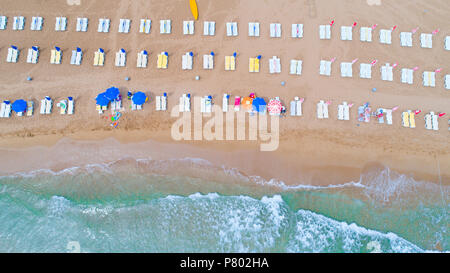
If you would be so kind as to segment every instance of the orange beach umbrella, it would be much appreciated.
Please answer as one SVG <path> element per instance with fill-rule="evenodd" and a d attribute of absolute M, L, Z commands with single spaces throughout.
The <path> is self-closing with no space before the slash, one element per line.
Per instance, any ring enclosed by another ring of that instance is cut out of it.
<path fill-rule="evenodd" d="M 249 97 L 246 97 L 242 99 L 241 104 L 243 109 L 247 111 L 251 111 L 252 109 L 253 98 Z"/>

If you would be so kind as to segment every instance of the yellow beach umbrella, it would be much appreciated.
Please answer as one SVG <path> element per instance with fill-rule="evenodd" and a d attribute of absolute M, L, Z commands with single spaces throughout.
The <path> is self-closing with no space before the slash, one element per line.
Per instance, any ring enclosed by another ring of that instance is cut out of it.
<path fill-rule="evenodd" d="M 190 4 L 190 8 L 193 16 L 195 20 L 198 20 L 198 9 L 197 5 L 196 0 L 189 0 Z"/>

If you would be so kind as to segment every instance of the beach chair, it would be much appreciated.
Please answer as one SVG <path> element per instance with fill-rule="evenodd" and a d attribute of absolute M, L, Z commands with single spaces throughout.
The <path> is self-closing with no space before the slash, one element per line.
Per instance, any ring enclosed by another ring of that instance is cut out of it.
<path fill-rule="evenodd" d="M 329 25 L 320 25 L 319 28 L 319 37 L 321 40 L 326 39 L 331 39 L 331 26 Z"/>
<path fill-rule="evenodd" d="M 98 28 L 98 32 L 101 33 L 108 33 L 109 31 L 110 23 L 110 19 L 102 18 L 100 18 L 99 21 Z"/>
<path fill-rule="evenodd" d="M 416 127 L 415 122 L 415 113 L 409 110 L 408 113 L 409 114 L 409 118 L 410 128 L 414 128 Z"/>
<path fill-rule="evenodd" d="M 179 99 L 179 112 L 184 112 L 185 110 L 185 98 L 186 94 L 183 94 Z"/>
<path fill-rule="evenodd" d="M 329 61 L 321 60 L 320 63 L 319 73 L 320 75 L 329 76 L 331 75 L 331 61 Z"/>
<path fill-rule="evenodd" d="M 432 122 L 432 115 L 430 114 L 426 114 L 424 118 L 425 122 L 425 127 L 427 130 L 431 130 L 433 129 Z"/>
<path fill-rule="evenodd" d="M 292 24 L 291 37 L 294 38 L 302 38 L 303 36 L 303 24 Z"/>
<path fill-rule="evenodd" d="M 88 24 L 88 18 L 77 18 L 76 31 L 79 32 L 87 32 Z"/>
<path fill-rule="evenodd" d="M 74 113 L 74 101 L 72 97 L 68 97 L 68 101 L 67 114 L 69 115 L 73 115 Z"/>
<path fill-rule="evenodd" d="M 160 97 L 161 103 L 161 111 L 166 111 L 167 109 L 167 94 L 165 93 L 164 92 L 163 96 Z"/>
<path fill-rule="evenodd" d="M 381 29 L 379 33 L 379 39 L 381 44 L 392 44 L 392 37 L 391 39 L 392 30 L 382 29 Z"/>
<path fill-rule="evenodd" d="M 328 107 L 328 103 L 324 103 L 322 104 L 323 110 L 323 117 L 324 119 L 328 119 L 329 117 Z"/>
<path fill-rule="evenodd" d="M 118 67 L 124 67 L 126 63 L 126 54 L 125 50 L 122 49 L 117 52 L 116 53 L 115 66 Z"/>
<path fill-rule="evenodd" d="M 423 72 L 423 86 L 428 87 L 435 87 L 435 72 L 434 72 L 427 71 Z"/>
<path fill-rule="evenodd" d="M 160 69 L 167 69 L 168 65 L 168 56 L 167 52 L 160 52 L 162 53 L 158 54 L 157 61 L 157 68 Z"/>
<path fill-rule="evenodd" d="M 30 26 L 30 30 L 35 31 L 40 31 L 42 30 L 43 18 L 41 17 L 32 17 L 31 25 Z"/>
<path fill-rule="evenodd" d="M 369 79 L 371 78 L 371 70 L 372 66 L 371 64 L 361 63 L 360 66 L 360 78 Z"/>
<path fill-rule="evenodd" d="M 160 20 L 160 34 L 170 34 L 171 32 L 171 20 Z"/>
<path fill-rule="evenodd" d="M 392 109 L 383 109 L 385 114 L 386 114 L 386 122 L 388 125 L 392 125 L 393 124 L 392 117 Z"/>
<path fill-rule="evenodd" d="M 183 34 L 186 35 L 193 35 L 195 30 L 194 23 L 194 21 L 183 21 Z"/>
<path fill-rule="evenodd" d="M 222 104 L 222 108 L 223 112 L 228 112 L 229 102 L 230 95 L 226 94 L 224 94 L 223 97 Z"/>
<path fill-rule="evenodd" d="M 301 75 L 302 73 L 302 60 L 291 60 L 290 67 L 290 74 L 295 75 Z"/>
<path fill-rule="evenodd" d="M 290 116 L 296 116 L 296 107 L 297 105 L 295 100 L 294 100 L 290 102 Z"/>
<path fill-rule="evenodd" d="M 34 102 L 32 101 L 28 101 L 27 104 L 27 109 L 26 114 L 27 116 L 31 116 L 33 115 L 34 107 Z"/>
<path fill-rule="evenodd" d="M 280 38 L 281 36 L 281 24 L 279 23 L 271 23 L 270 26 L 270 37 L 275 38 Z"/>
<path fill-rule="evenodd" d="M 317 105 L 317 118 L 319 119 L 323 119 L 324 117 L 324 106 L 323 108 L 324 103 L 321 99 Z"/>
<path fill-rule="evenodd" d="M 249 72 L 256 73 L 254 72 L 259 72 L 259 61 L 261 61 L 257 58 L 249 58 Z"/>
<path fill-rule="evenodd" d="M 1 17 L 0 15 L 0 30 L 5 30 L 7 26 L 7 17 L 2 15 Z"/>
<path fill-rule="evenodd" d="M 424 48 L 430 48 L 431 50 L 432 46 L 432 34 L 430 34 L 422 33 L 421 36 L 421 47 Z"/>
<path fill-rule="evenodd" d="M 344 107 L 341 103 L 339 106 L 338 104 L 338 120 L 344 120 Z"/>
<path fill-rule="evenodd" d="M 57 106 L 60 107 L 60 113 L 61 115 L 65 115 L 67 111 L 67 101 L 65 100 L 61 100 L 58 104 Z"/>
<path fill-rule="evenodd" d="M 235 96 L 234 107 L 234 111 L 240 111 L 241 100 L 240 96 Z"/>
<path fill-rule="evenodd" d="M 256 22 L 250 22 L 249 25 L 249 32 L 248 32 L 250 37 L 259 37 L 260 35 L 260 23 Z"/>
<path fill-rule="evenodd" d="M 155 100 L 156 110 L 157 111 L 161 111 L 161 96 L 156 96 Z"/>
<path fill-rule="evenodd" d="M 53 64 L 61 64 L 62 54 L 61 50 L 59 49 L 53 49 L 51 50 L 51 54 L 50 63 Z"/>
<path fill-rule="evenodd" d="M 234 71 L 235 69 L 235 57 L 233 56 L 225 56 L 225 70 L 228 71 Z"/>
<path fill-rule="evenodd" d="M 450 73 L 449 75 L 445 75 L 444 85 L 445 89 L 450 90 Z"/>
<path fill-rule="evenodd" d="M 45 99 L 46 101 L 45 114 L 51 114 L 53 103 L 52 99 L 50 97 L 46 97 Z"/>
<path fill-rule="evenodd" d="M 383 66 L 381 66 L 381 79 L 384 81 L 393 81 L 393 67 L 388 63 L 387 63 Z"/>
<path fill-rule="evenodd" d="M 432 129 L 436 131 L 439 130 L 438 115 L 434 114 L 434 112 L 430 112 L 432 124 Z"/>
<path fill-rule="evenodd" d="M 203 35 L 208 36 L 214 36 L 215 34 L 215 22 L 211 21 L 205 21 L 204 24 L 204 30 Z"/>
<path fill-rule="evenodd" d="M 351 41 L 352 39 L 352 29 L 354 29 L 350 26 L 341 26 L 341 40 L 346 41 Z"/>
<path fill-rule="evenodd" d="M 341 77 L 352 77 L 352 63 L 350 62 L 342 62 L 341 65 Z"/>
<path fill-rule="evenodd" d="M 202 112 L 205 113 L 211 113 L 212 111 L 212 97 L 210 96 L 205 96 L 203 99 L 203 107 L 202 107 L 204 111 Z"/>
<path fill-rule="evenodd" d="M 192 54 L 188 52 L 182 56 L 182 70 L 192 70 L 193 66 L 193 56 L 190 55 Z"/>
<path fill-rule="evenodd" d="M 6 118 L 10 118 L 11 114 L 11 102 L 9 101 L 4 101 L 2 104 L 2 108 L 4 104 L 4 108 L 2 112 L 2 117 Z"/>
<path fill-rule="evenodd" d="M 350 107 L 347 103 L 347 102 L 344 101 L 342 105 L 343 105 L 343 120 L 349 121 L 350 119 Z"/>
<path fill-rule="evenodd" d="M 410 32 L 401 32 L 400 35 L 401 46 L 404 47 L 412 47 L 412 33 Z"/>
<path fill-rule="evenodd" d="M 407 112 L 403 112 L 402 115 L 402 126 L 405 127 L 410 127 L 409 118 L 409 113 Z"/>
<path fill-rule="evenodd" d="M 27 63 L 36 64 L 38 61 L 39 54 L 39 50 L 37 46 L 35 46 L 29 49 L 28 48 Z"/>
<path fill-rule="evenodd" d="M 214 68 L 214 56 L 210 54 L 208 55 L 204 55 L 203 60 L 203 69 L 208 70 L 210 70 Z"/>
<path fill-rule="evenodd" d="M 445 50 L 450 51 L 450 36 L 446 36 L 445 39 L 444 46 Z"/>
<path fill-rule="evenodd" d="M 294 100 L 296 104 L 296 116 L 302 116 L 302 106 L 304 99 L 300 99 L 297 97 L 296 96 Z"/>
<path fill-rule="evenodd" d="M 5 117 L 5 114 L 4 116 L 6 108 L 6 103 L 4 102 L 2 102 L 0 108 L 0 117 L 3 118 Z"/>
<path fill-rule="evenodd" d="M 103 66 L 104 64 L 104 53 L 103 51 L 99 49 L 99 50 L 94 53 L 94 66 Z"/>
<path fill-rule="evenodd" d="M 137 67 L 140 68 L 145 68 L 147 67 L 148 59 L 148 55 L 147 51 L 143 50 L 137 54 Z"/>
<path fill-rule="evenodd" d="M 19 50 L 14 46 L 12 46 L 8 48 L 8 52 L 6 61 L 9 63 L 17 63 L 19 54 Z"/>
<path fill-rule="evenodd" d="M 77 65 L 77 66 L 81 65 L 82 57 L 82 53 L 81 49 L 77 49 L 72 51 L 72 54 L 70 62 L 71 65 Z"/>
<path fill-rule="evenodd" d="M 118 32 L 121 33 L 129 33 L 131 21 L 130 19 L 120 19 L 119 23 Z"/>
<path fill-rule="evenodd" d="M 42 99 L 41 102 L 40 110 L 40 114 L 46 114 L 46 107 L 47 101 L 46 99 Z"/>
<path fill-rule="evenodd" d="M 151 20 L 149 19 L 141 19 L 140 21 L 139 32 L 142 33 L 149 34 L 151 30 Z"/>
<path fill-rule="evenodd" d="M 13 26 L 13 30 L 24 30 L 25 22 L 25 18 L 22 16 L 16 16 L 15 18 L 14 16 Z"/>
<path fill-rule="evenodd" d="M 368 27 L 361 27 L 360 30 L 360 41 L 365 42 L 372 42 L 372 28 Z"/>
<path fill-rule="evenodd" d="M 238 36 L 238 34 L 237 23 L 235 22 L 227 22 L 226 24 L 227 36 L 230 37 L 234 36 Z"/>
<path fill-rule="evenodd" d="M 191 98 L 190 94 L 186 94 L 188 95 L 185 95 L 184 104 L 184 108 L 186 112 L 190 112 L 191 110 Z"/>
<path fill-rule="evenodd" d="M 65 17 L 56 17 L 55 27 L 55 31 L 66 31 L 67 23 L 67 18 Z"/>
<path fill-rule="evenodd" d="M 401 82 L 404 83 L 409 84 L 413 84 L 413 69 L 402 68 Z"/>

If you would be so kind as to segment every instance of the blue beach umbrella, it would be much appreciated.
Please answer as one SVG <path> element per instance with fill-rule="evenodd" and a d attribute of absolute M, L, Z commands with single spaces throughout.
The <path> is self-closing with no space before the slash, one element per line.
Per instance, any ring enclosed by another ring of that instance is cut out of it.
<path fill-rule="evenodd" d="M 252 105 L 254 107 L 252 107 L 254 111 L 259 112 L 265 112 L 266 108 L 266 104 L 267 105 L 264 99 L 259 97 L 258 97 L 254 99 L 253 98 Z"/>
<path fill-rule="evenodd" d="M 120 92 L 118 88 L 114 87 L 111 87 L 107 89 L 104 93 L 105 94 L 104 96 L 110 100 L 112 101 L 113 100 L 117 99 L 118 95 L 119 97 Z"/>
<path fill-rule="evenodd" d="M 27 102 L 25 100 L 19 99 L 21 100 L 16 100 L 12 105 L 12 110 L 18 113 L 26 111 L 27 107 Z"/>
<path fill-rule="evenodd" d="M 134 94 L 132 98 L 133 103 L 137 105 L 143 105 L 145 102 L 147 98 L 148 97 L 144 94 L 146 93 L 140 92 L 138 92 Z"/>
<path fill-rule="evenodd" d="M 107 106 L 108 105 L 110 101 L 105 95 L 105 93 L 101 93 L 97 95 L 96 101 L 97 105 L 103 106 Z"/>

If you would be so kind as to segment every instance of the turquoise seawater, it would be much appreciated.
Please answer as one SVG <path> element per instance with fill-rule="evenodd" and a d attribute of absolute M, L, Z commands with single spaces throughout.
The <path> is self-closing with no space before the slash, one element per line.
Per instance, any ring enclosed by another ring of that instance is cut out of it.
<path fill-rule="evenodd" d="M 161 161 L 125 159 L 114 163 L 70 168 L 56 173 L 46 170 L 18 174 L 0 178 L 0 252 L 69 252 L 73 243 L 79 244 L 81 252 L 369 252 L 373 251 L 398 252 L 449 251 L 450 243 L 447 231 L 449 224 L 449 188 L 393 173 L 386 169 L 363 175 L 360 180 L 341 185 L 329 187 L 287 186 L 281 181 L 266 181 L 257 177 L 247 177 L 236 170 L 214 166 L 202 160 L 192 159 Z"/>

